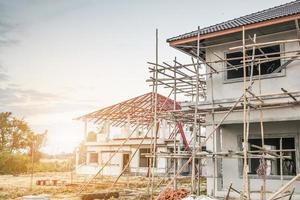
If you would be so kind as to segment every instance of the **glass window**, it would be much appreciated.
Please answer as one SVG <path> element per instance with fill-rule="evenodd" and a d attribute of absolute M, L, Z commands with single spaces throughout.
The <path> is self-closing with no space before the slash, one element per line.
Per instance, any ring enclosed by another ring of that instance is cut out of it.
<path fill-rule="evenodd" d="M 295 149 L 295 139 L 291 137 L 287 137 L 289 138 L 265 138 L 264 142 L 265 144 L 265 148 L 269 150 L 280 150 L 280 147 L 282 147 L 282 150 L 293 149 Z M 282 154 L 286 158 L 282 159 L 282 169 L 283 175 L 296 175 L 296 158 L 295 151 L 283 151 Z M 280 166 L 281 162 L 280 161 L 280 157 L 276 156 L 275 156 L 271 159 L 266 159 L 266 175 L 280 175 L 281 168 Z M 250 158 L 249 161 L 249 173 L 252 174 L 257 174 L 257 170 L 259 169 L 260 163 L 260 158 Z M 259 149 L 255 146 L 257 146 L 261 147 L 262 143 L 261 139 L 249 139 L 249 150 L 254 152 L 252 155 L 261 155 L 257 153 L 255 153 L 255 151 L 259 151 Z M 273 152 L 280 156 L 280 151 L 273 151 Z"/>
<path fill-rule="evenodd" d="M 227 72 L 227 79 L 243 78 L 243 66 L 242 62 L 243 55 L 242 51 L 238 51 L 240 52 L 236 52 L 226 53 L 226 59 L 228 60 L 226 65 L 227 69 L 229 69 Z M 257 59 L 261 58 L 263 59 L 267 58 L 265 56 L 269 58 L 276 57 L 280 57 L 280 45 L 272 45 L 274 46 L 261 47 L 260 49 L 256 49 L 255 52 L 255 58 Z M 261 75 L 270 74 L 272 73 L 282 65 L 281 60 L 282 59 L 276 59 L 266 62 L 262 62 L 260 66 L 261 66 Z M 248 78 L 251 74 L 251 64 L 250 61 L 246 67 L 246 75 Z M 246 60 L 247 60 L 251 59 L 253 52 L 252 48 L 251 50 L 246 50 Z M 253 76 L 259 75 L 259 69 L 258 65 L 254 65 L 253 70 Z M 279 73 L 283 70 L 279 70 L 278 73 Z"/>

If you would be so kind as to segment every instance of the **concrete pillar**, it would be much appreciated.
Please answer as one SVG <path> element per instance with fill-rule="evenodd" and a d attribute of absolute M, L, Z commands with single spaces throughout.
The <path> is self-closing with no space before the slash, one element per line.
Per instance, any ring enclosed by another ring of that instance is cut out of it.
<path fill-rule="evenodd" d="M 216 192 L 222 188 L 222 179 L 221 168 L 222 160 L 220 159 L 215 159 L 215 166 L 212 158 L 206 161 L 208 162 L 207 163 L 206 172 L 208 177 L 207 182 L 207 191 L 208 195 L 216 194 Z M 206 145 L 207 150 L 214 152 L 222 151 L 221 150 L 221 128 L 219 128 L 215 131 L 214 136 L 213 136 L 207 141 Z M 210 134 L 213 130 L 213 125 L 212 127 L 211 125 L 206 127 L 206 134 Z"/>
<path fill-rule="evenodd" d="M 104 134 L 106 135 L 106 139 L 107 141 L 110 140 L 110 121 L 105 121 L 104 126 Z"/>
<path fill-rule="evenodd" d="M 205 168 L 205 172 L 207 177 L 207 194 L 209 195 L 213 195 L 214 193 L 214 176 L 213 178 L 214 172 L 214 167 L 212 159 L 207 159 L 207 164 Z M 214 146 L 213 143 L 213 139 L 211 136 L 206 143 L 206 149 L 209 151 L 213 151 Z M 210 126 L 206 126 L 206 136 L 212 132 L 213 130 L 213 126 L 209 125 Z"/>
<path fill-rule="evenodd" d="M 158 157 L 157 160 L 157 167 L 156 171 L 159 173 L 166 173 L 168 167 L 167 164 L 167 158 Z M 158 149 L 158 153 L 159 151 L 166 152 L 167 150 L 167 148 L 165 147 L 161 147 L 159 148 Z"/>
<path fill-rule="evenodd" d="M 87 130 L 87 119 L 84 119 L 84 139 L 86 142 L 88 133 Z"/>
<path fill-rule="evenodd" d="M 79 156 L 80 158 L 79 152 L 79 148 L 76 148 L 75 155 L 75 166 L 76 172 L 79 166 Z"/>
<path fill-rule="evenodd" d="M 160 139 L 161 140 L 165 140 L 167 138 L 168 132 L 168 125 L 166 121 L 164 119 L 161 124 L 160 129 L 158 135 L 158 136 Z"/>
<path fill-rule="evenodd" d="M 216 161 L 216 177 L 217 175 L 216 184 L 216 190 L 221 190 L 222 188 L 222 170 L 221 166 L 222 164 L 222 160 L 221 158 L 217 158 Z M 215 151 L 218 152 L 222 151 L 221 146 L 221 128 L 222 127 L 218 128 L 215 134 Z"/>
<path fill-rule="evenodd" d="M 86 163 L 87 165 L 90 164 L 90 152 L 87 152 L 86 155 L 87 155 L 86 158 Z"/>

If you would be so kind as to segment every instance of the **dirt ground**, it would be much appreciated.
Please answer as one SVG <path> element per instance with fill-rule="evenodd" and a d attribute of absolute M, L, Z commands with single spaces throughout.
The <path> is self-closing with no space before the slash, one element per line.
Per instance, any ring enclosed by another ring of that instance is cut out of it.
<path fill-rule="evenodd" d="M 72 194 L 75 190 L 73 188 L 66 186 L 37 186 L 36 183 L 37 180 L 46 179 L 54 180 L 52 179 L 62 180 L 66 181 L 67 184 L 70 183 L 70 177 L 71 177 L 70 173 L 40 173 L 34 174 L 33 181 L 33 185 L 32 190 L 30 190 L 30 182 L 31 180 L 30 175 L 20 175 L 16 176 L 10 175 L 0 175 L 0 199 L 22 199 L 21 197 L 25 195 L 30 195 L 47 194 L 59 199 L 79 199 L 77 198 L 69 198 L 70 194 Z"/>
<path fill-rule="evenodd" d="M 70 172 L 57 172 L 53 173 L 40 173 L 34 174 L 33 181 L 33 186 L 30 190 L 30 175 L 20 175 L 16 176 L 8 175 L 0 175 L 0 199 L 2 200 L 12 199 L 21 200 L 22 196 L 29 195 L 48 195 L 51 200 L 65 199 L 66 200 L 77 200 L 81 199 L 81 195 L 77 193 L 83 185 L 81 184 L 90 179 L 90 177 L 84 176 L 77 176 L 73 174 L 72 177 Z M 146 195 L 147 191 L 148 177 L 127 176 L 123 176 L 113 188 L 111 187 L 113 182 L 116 179 L 112 177 L 99 177 L 86 187 L 82 194 L 87 193 L 97 192 L 116 191 L 120 193 L 120 197 L 117 199 L 147 199 Z M 36 185 L 36 180 L 48 180 L 54 180 L 65 181 L 65 185 L 55 186 L 40 186 Z M 156 188 L 156 194 L 164 187 L 163 185 L 168 181 L 157 177 L 155 183 L 157 186 L 160 181 L 163 184 Z M 188 187 L 189 180 L 184 178 L 181 181 L 182 186 Z"/>

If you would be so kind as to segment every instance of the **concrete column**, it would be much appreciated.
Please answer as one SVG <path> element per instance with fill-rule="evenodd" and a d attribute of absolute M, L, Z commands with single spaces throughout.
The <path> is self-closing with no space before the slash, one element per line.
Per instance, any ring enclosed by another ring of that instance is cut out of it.
<path fill-rule="evenodd" d="M 85 119 L 84 122 L 84 141 L 88 140 L 87 139 L 88 132 L 87 131 L 87 119 Z"/>
<path fill-rule="evenodd" d="M 107 141 L 110 140 L 110 121 L 105 121 L 104 126 L 104 134 L 106 135 L 106 139 Z"/>
<path fill-rule="evenodd" d="M 76 148 L 75 157 L 75 166 L 76 172 L 79 166 L 79 148 Z"/>
<path fill-rule="evenodd" d="M 205 168 L 205 172 L 207 177 L 207 194 L 209 195 L 213 195 L 214 191 L 213 192 L 214 182 L 214 176 L 213 178 L 214 172 L 214 167 L 212 159 L 207 159 L 207 164 Z M 214 147 L 213 143 L 213 139 L 211 136 L 206 143 L 206 149 L 209 151 L 213 151 L 213 147 Z M 212 132 L 213 128 L 210 124 L 209 126 L 206 126 L 206 136 Z"/>
<path fill-rule="evenodd" d="M 166 121 L 164 119 L 161 124 L 160 129 L 158 135 L 158 136 L 160 139 L 161 140 L 165 140 L 167 138 L 168 132 L 168 126 Z"/>
<path fill-rule="evenodd" d="M 85 153 L 87 154 L 86 159 L 86 163 L 87 165 L 90 164 L 90 152 Z"/>
<path fill-rule="evenodd" d="M 221 190 L 222 188 L 222 172 L 221 170 L 222 160 L 221 158 L 217 158 L 216 161 L 216 177 L 217 175 L 216 184 L 216 190 Z M 218 128 L 215 134 L 215 151 L 218 152 L 222 151 L 221 146 L 221 128 L 222 127 Z"/>
<path fill-rule="evenodd" d="M 158 156 L 157 161 L 157 167 L 156 171 L 159 173 L 166 173 L 168 167 L 167 164 L 167 158 L 159 158 Z M 159 148 L 158 147 L 158 151 L 161 151 L 166 152 L 167 150 L 167 148 L 163 147 Z"/>

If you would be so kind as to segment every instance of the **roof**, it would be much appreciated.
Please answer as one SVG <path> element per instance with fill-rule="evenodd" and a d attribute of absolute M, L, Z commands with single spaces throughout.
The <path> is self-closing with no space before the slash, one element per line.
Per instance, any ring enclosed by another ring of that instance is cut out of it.
<path fill-rule="evenodd" d="M 266 21 L 278 18 L 285 17 L 293 15 L 298 14 L 300 13 L 300 0 L 296 0 L 296 1 L 291 2 L 278 6 L 267 9 L 230 20 L 220 23 L 207 27 L 200 29 L 200 35 L 205 35 L 211 33 L 217 32 L 239 27 L 252 24 Z M 198 30 L 167 39 L 167 42 L 170 42 L 197 36 L 198 32 Z"/>
<path fill-rule="evenodd" d="M 122 126 L 126 124 L 130 119 L 130 124 L 135 125 L 133 124 L 138 124 L 147 126 L 152 124 L 153 119 L 153 115 L 154 105 L 153 100 L 155 97 L 154 93 L 150 92 L 140 96 L 136 97 L 130 99 L 113 105 L 82 116 L 77 118 L 77 120 L 85 120 L 92 121 L 98 124 L 108 120 L 111 121 L 113 126 Z M 157 110 L 161 112 L 173 110 L 174 106 L 174 102 L 173 100 L 169 98 L 159 94 L 157 94 Z M 176 102 L 176 109 L 180 109 L 180 106 L 178 102 Z"/>

